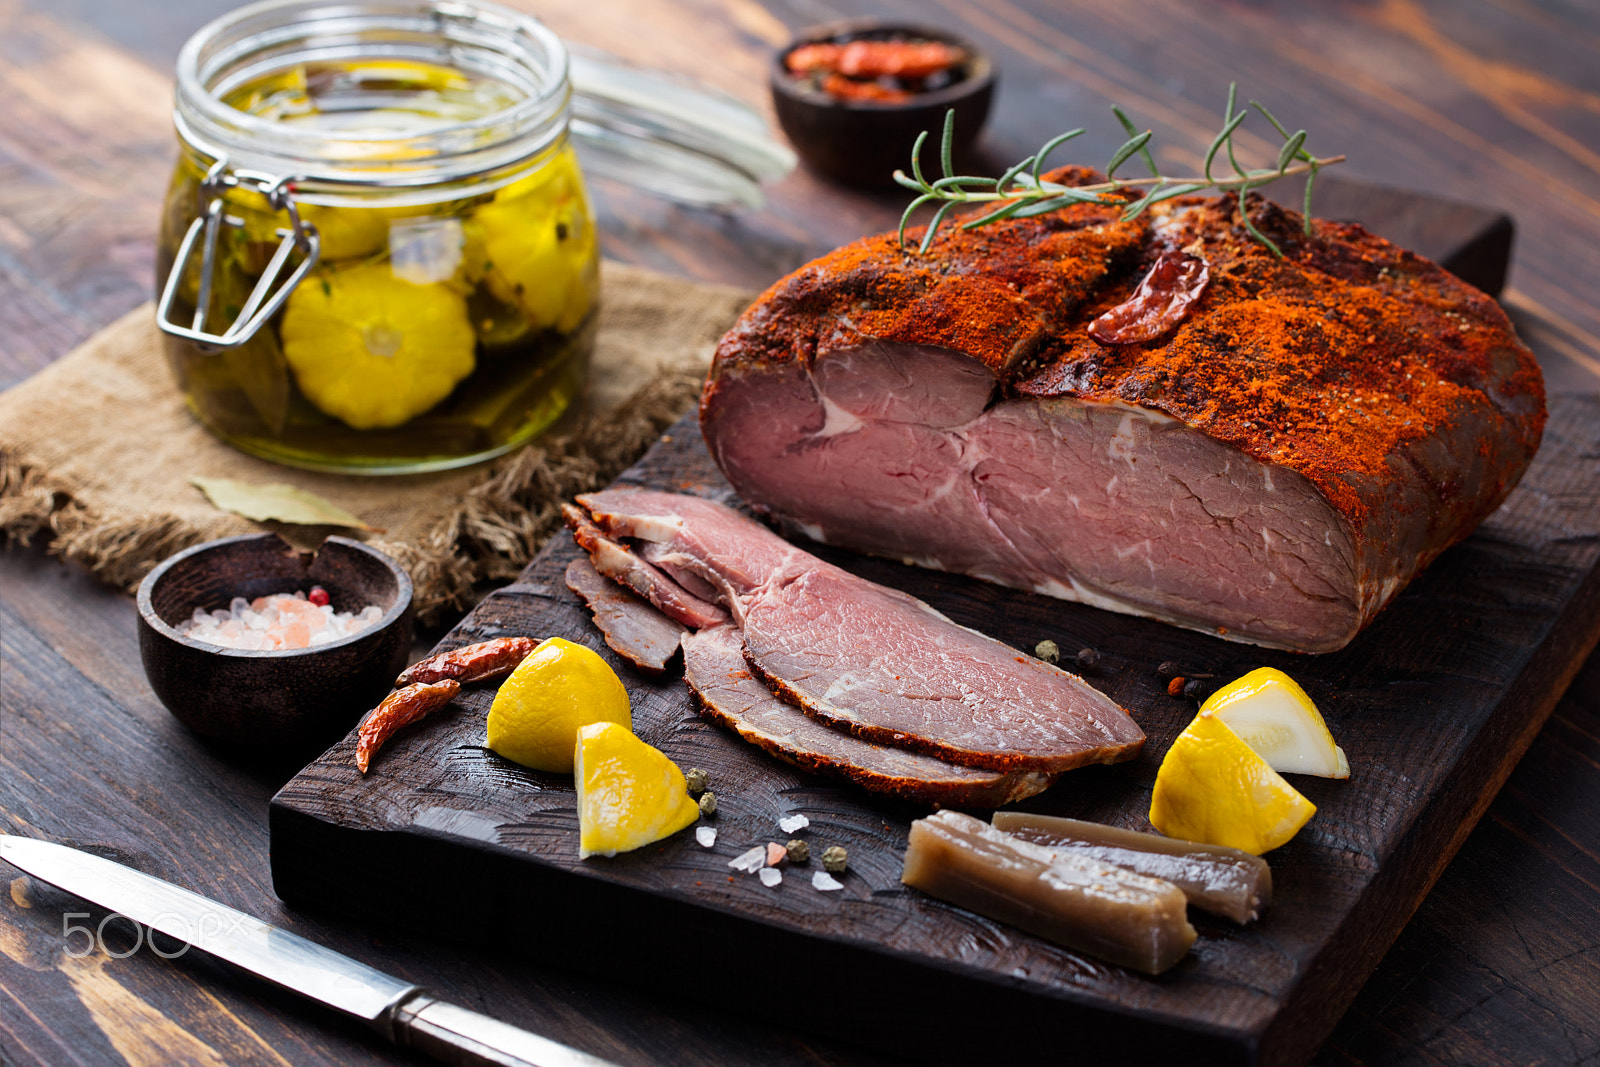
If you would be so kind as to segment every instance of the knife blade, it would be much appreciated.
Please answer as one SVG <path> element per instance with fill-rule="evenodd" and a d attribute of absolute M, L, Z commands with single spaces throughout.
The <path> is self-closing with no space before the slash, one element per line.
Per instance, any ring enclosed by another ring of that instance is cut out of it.
<path fill-rule="evenodd" d="M 450 1063 L 551 1067 L 611 1067 L 609 1062 L 472 1011 L 435 999 L 425 990 L 309 940 L 180 887 L 106 859 L 70 847 L 36 839 L 0 834 L 0 858 L 34 877 L 240 967 L 268 981 L 368 1023 L 387 1038 Z"/>

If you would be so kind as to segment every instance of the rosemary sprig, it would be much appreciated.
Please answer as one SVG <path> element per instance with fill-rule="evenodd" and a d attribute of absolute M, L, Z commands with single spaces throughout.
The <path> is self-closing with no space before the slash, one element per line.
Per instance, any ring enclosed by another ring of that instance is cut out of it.
<path fill-rule="evenodd" d="M 1240 217 L 1247 231 L 1281 260 L 1282 250 L 1255 226 L 1244 206 L 1247 192 L 1283 178 L 1305 175 L 1304 228 L 1308 236 L 1312 227 L 1310 208 L 1314 181 L 1322 168 L 1345 161 L 1345 156 L 1317 157 L 1305 147 L 1306 130 L 1290 133 L 1266 107 L 1253 99 L 1249 103 L 1283 139 L 1274 167 L 1247 170 L 1236 159 L 1234 139 L 1251 110 L 1237 107 L 1237 85 L 1229 87 L 1223 123 L 1205 155 L 1201 176 L 1180 178 L 1163 175 L 1148 147 L 1153 131 L 1139 131 L 1120 108 L 1113 104 L 1112 111 L 1129 138 L 1114 152 L 1105 170 L 1108 182 L 1076 187 L 1045 181 L 1041 176 L 1046 158 L 1061 145 L 1085 133 L 1081 127 L 1051 138 L 1035 153 L 1012 166 L 998 179 L 953 174 L 953 109 L 946 113 L 940 149 L 943 176 L 931 182 L 923 174 L 919 160 L 929 132 L 920 133 L 912 152 L 912 176 L 896 170 L 895 181 L 918 194 L 904 212 L 898 230 L 900 246 L 905 248 L 905 231 L 914 211 L 927 204 L 939 204 L 918 248 L 918 254 L 925 254 L 951 210 L 959 205 L 1004 201 L 997 209 L 960 223 L 965 231 L 1007 218 L 1028 218 L 1082 202 L 1124 206 L 1123 221 L 1134 219 L 1156 203 L 1209 189 L 1238 192 Z M 1150 172 L 1150 177 L 1117 178 L 1116 171 L 1136 155 Z M 1148 191 L 1129 204 L 1116 194 L 1125 190 L 1148 187 Z M 1224 155 L 1233 173 L 1213 174 L 1219 154 Z"/>

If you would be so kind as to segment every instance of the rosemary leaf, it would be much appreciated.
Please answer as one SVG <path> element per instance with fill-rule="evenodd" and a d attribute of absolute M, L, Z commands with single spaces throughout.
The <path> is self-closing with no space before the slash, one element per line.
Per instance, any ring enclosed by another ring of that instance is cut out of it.
<path fill-rule="evenodd" d="M 958 201 L 947 201 L 939 209 L 929 224 L 919 248 L 919 254 L 926 254 L 938 229 L 944 220 L 945 216 L 957 205 Z"/>
<path fill-rule="evenodd" d="M 1307 132 L 1302 128 L 1286 141 L 1280 150 L 1277 161 L 1277 169 L 1281 174 L 1289 165 L 1298 155 L 1307 136 Z"/>
<path fill-rule="evenodd" d="M 941 142 L 941 159 L 943 175 L 947 178 L 954 174 L 953 159 L 953 132 L 955 116 L 954 108 L 947 110 Z"/>
<path fill-rule="evenodd" d="M 900 221 L 898 232 L 898 241 L 900 248 L 904 248 L 905 231 L 912 215 L 922 205 L 938 198 L 931 194 L 925 194 L 914 199 L 904 212 Z"/>
<path fill-rule="evenodd" d="M 1030 155 L 1007 170 L 1000 178 L 995 181 L 994 187 L 996 192 L 1004 193 L 1017 178 L 1020 173 L 1031 166 L 1036 156 Z"/>
<path fill-rule="evenodd" d="M 904 187 L 915 191 L 922 192 L 926 187 L 925 185 L 908 176 L 902 171 L 897 169 L 892 176 L 894 181 Z"/>
<path fill-rule="evenodd" d="M 993 185 L 993 179 L 974 176 L 947 176 L 932 183 L 929 188 L 933 190 L 941 190 L 960 187 L 966 185 L 974 185 L 987 187 Z"/>
<path fill-rule="evenodd" d="M 1017 199 L 1009 202 L 991 212 L 963 222 L 961 226 L 962 230 L 972 230 L 984 225 L 1010 217 L 1030 203 L 1023 199 Z"/>
<path fill-rule="evenodd" d="M 1266 107 L 1253 99 L 1248 102 L 1268 121 L 1281 136 L 1287 139 L 1290 135 L 1285 127 Z"/>
<path fill-rule="evenodd" d="M 1115 171 L 1130 157 L 1135 153 L 1143 149 L 1153 135 L 1153 131 L 1148 130 L 1135 136 L 1126 142 L 1116 151 L 1107 167 L 1106 175 L 1109 179 L 1115 176 Z"/>
<path fill-rule="evenodd" d="M 1318 164 L 1314 162 L 1309 167 L 1305 186 L 1303 208 L 1303 228 L 1306 235 L 1311 237 L 1313 230 L 1311 209 L 1314 183 L 1318 172 Z"/>
<path fill-rule="evenodd" d="M 1130 138 L 1136 136 L 1138 132 L 1137 128 L 1117 104 L 1112 104 L 1111 110 Z M 1146 145 L 1141 145 L 1139 151 L 1141 156 L 1153 178 L 1160 178 L 1160 170 Z"/>
<path fill-rule="evenodd" d="M 1059 135 L 1046 142 L 1035 156 L 1031 172 L 1035 186 L 1040 182 L 1040 172 L 1047 156 L 1056 148 L 1067 141 L 1077 137 L 1086 132 L 1085 128 L 1078 128 Z"/>
<path fill-rule="evenodd" d="M 1285 257 L 1277 244 L 1260 232 L 1251 218 L 1247 209 L 1246 197 L 1252 187 L 1247 183 L 1239 190 L 1238 199 L 1238 210 L 1244 226 L 1249 233 L 1259 242 L 1269 249 L 1276 258 L 1281 260 Z"/>
<path fill-rule="evenodd" d="M 1231 137 L 1247 116 L 1247 113 L 1241 113 L 1230 118 L 1212 142 L 1204 158 L 1203 173 L 1208 183 L 1213 183 L 1211 168 L 1215 157 L 1225 142 L 1231 142 Z"/>
<path fill-rule="evenodd" d="M 927 188 L 928 184 L 922 172 L 920 164 L 921 151 L 928 137 L 928 131 L 922 131 L 914 143 L 912 154 L 912 167 L 915 180 L 920 188 Z M 947 114 L 946 123 L 948 127 L 953 121 L 953 108 Z"/>

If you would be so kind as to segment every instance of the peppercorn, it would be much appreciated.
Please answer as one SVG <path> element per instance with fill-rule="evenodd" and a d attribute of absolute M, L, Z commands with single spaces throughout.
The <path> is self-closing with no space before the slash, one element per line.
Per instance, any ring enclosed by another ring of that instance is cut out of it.
<path fill-rule="evenodd" d="M 1100 660 L 1099 654 L 1093 647 L 1084 647 L 1077 653 L 1076 660 L 1079 667 L 1088 670 L 1098 667 Z"/>
<path fill-rule="evenodd" d="M 1181 669 L 1180 665 L 1176 661 L 1168 660 L 1159 664 L 1156 670 L 1161 677 L 1168 678 L 1172 677 L 1180 673 Z"/>
<path fill-rule="evenodd" d="M 1035 657 L 1047 663 L 1054 664 L 1058 663 L 1060 658 L 1059 646 L 1052 640 L 1047 639 L 1039 641 L 1034 651 Z"/>
<path fill-rule="evenodd" d="M 1169 682 L 1167 688 L 1168 695 L 1175 697 L 1182 695 L 1186 679 L 1182 675 L 1172 677 Z"/>
<path fill-rule="evenodd" d="M 685 776 L 688 792 L 693 795 L 698 795 L 706 790 L 709 780 L 709 773 L 699 768 L 691 768 Z"/>
<path fill-rule="evenodd" d="M 789 861 L 793 863 L 806 863 L 809 859 L 809 846 L 806 841 L 799 839 L 789 840 L 786 846 Z"/>
<path fill-rule="evenodd" d="M 707 791 L 701 794 L 698 804 L 701 812 L 703 816 L 714 816 L 717 810 L 717 802 L 715 793 Z"/>
<path fill-rule="evenodd" d="M 846 870 L 847 862 L 847 851 L 844 847 L 835 845 L 824 850 L 821 857 L 824 870 L 830 874 L 837 874 L 842 873 Z"/>
<path fill-rule="evenodd" d="M 1200 677 L 1191 677 L 1185 683 L 1182 691 L 1184 696 L 1193 699 L 1199 699 L 1206 687 L 1203 681 Z"/>

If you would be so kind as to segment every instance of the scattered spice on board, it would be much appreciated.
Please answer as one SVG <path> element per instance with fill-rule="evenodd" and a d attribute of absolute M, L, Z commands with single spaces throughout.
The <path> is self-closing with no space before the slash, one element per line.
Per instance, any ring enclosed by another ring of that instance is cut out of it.
<path fill-rule="evenodd" d="M 774 887 L 781 883 L 783 879 L 782 872 L 773 867 L 765 867 L 758 872 L 758 876 L 763 884 L 769 888 Z"/>
<path fill-rule="evenodd" d="M 1052 640 L 1046 639 L 1039 641 L 1034 650 L 1035 657 L 1047 663 L 1056 664 L 1060 661 L 1060 650 L 1058 644 Z"/>
<path fill-rule="evenodd" d="M 714 816 L 717 811 L 717 798 L 713 792 L 707 791 L 701 794 L 698 802 L 700 810 L 703 816 Z"/>
<path fill-rule="evenodd" d="M 846 870 L 848 854 L 844 847 L 835 845 L 828 848 L 823 851 L 821 858 L 825 872 L 832 874 L 842 873 Z"/>
<path fill-rule="evenodd" d="M 786 833 L 794 833 L 809 826 L 809 818 L 802 814 L 793 814 L 779 819 L 778 824 L 779 828 Z"/>
<path fill-rule="evenodd" d="M 751 873 L 765 866 L 766 846 L 758 845 L 741 854 L 733 860 L 729 861 L 727 865 L 731 868 L 747 873 Z"/>
<path fill-rule="evenodd" d="M 1075 658 L 1077 664 L 1081 669 L 1091 670 L 1099 666 L 1100 654 L 1092 646 L 1080 649 Z"/>
<path fill-rule="evenodd" d="M 715 828 L 707 826 L 701 826 L 696 828 L 695 835 L 697 841 L 701 846 L 709 849 L 713 847 L 716 841 L 717 836 L 717 832 Z"/>
<path fill-rule="evenodd" d="M 702 768 L 691 768 L 685 775 L 686 785 L 690 794 L 699 795 L 705 791 L 709 783 L 709 774 Z"/>
<path fill-rule="evenodd" d="M 1186 679 L 1182 675 L 1178 675 L 1171 678 L 1167 686 L 1168 695 L 1176 697 L 1183 694 Z"/>
<path fill-rule="evenodd" d="M 838 890 L 843 888 L 843 883 L 838 880 L 825 871 L 820 870 L 813 873 L 812 884 L 815 889 L 825 892 Z"/>
<path fill-rule="evenodd" d="M 787 848 L 774 842 L 769 842 L 766 846 L 766 864 L 770 867 L 775 867 L 782 863 L 787 857 Z"/>
<path fill-rule="evenodd" d="M 803 864 L 809 861 L 809 846 L 806 841 L 799 839 L 789 840 L 786 846 L 788 858 L 792 863 Z"/>

